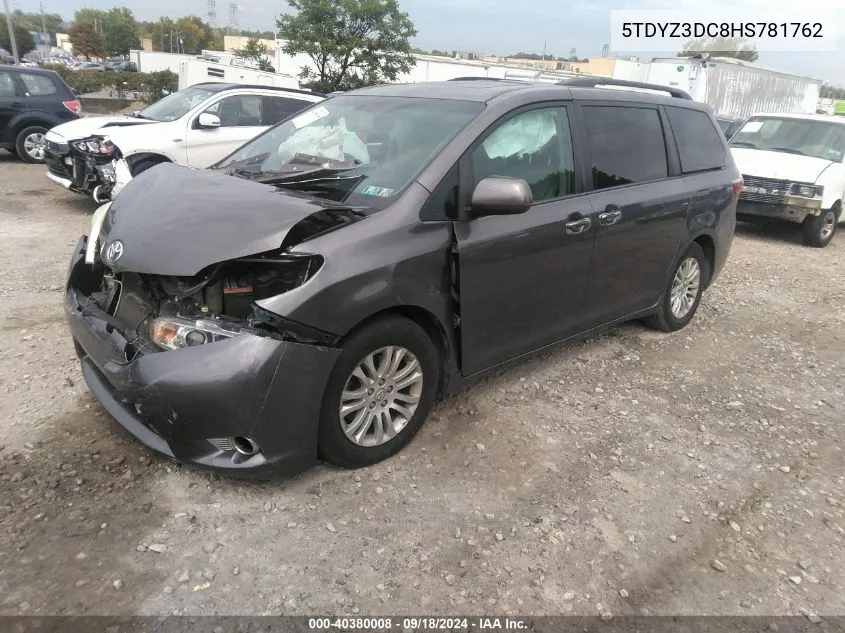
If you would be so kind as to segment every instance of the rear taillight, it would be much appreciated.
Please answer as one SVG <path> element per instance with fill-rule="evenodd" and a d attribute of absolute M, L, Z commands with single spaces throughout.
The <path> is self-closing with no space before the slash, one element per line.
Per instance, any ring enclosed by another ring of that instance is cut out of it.
<path fill-rule="evenodd" d="M 63 106 L 76 115 L 81 115 L 81 103 L 77 100 L 71 100 L 69 101 L 64 101 Z"/>
<path fill-rule="evenodd" d="M 733 188 L 733 193 L 734 197 L 739 197 L 742 191 L 743 185 L 743 178 L 735 179 L 732 184 Z"/>

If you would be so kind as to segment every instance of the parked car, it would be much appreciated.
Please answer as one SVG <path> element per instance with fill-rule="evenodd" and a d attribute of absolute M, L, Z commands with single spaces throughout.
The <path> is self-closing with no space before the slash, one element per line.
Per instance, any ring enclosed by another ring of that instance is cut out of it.
<path fill-rule="evenodd" d="M 738 219 L 753 222 L 785 221 L 800 225 L 804 244 L 815 247 L 823 247 L 830 243 L 841 221 L 845 186 L 845 120 L 825 115 L 785 114 L 760 114 L 751 117 L 731 139 L 730 147 L 735 161 L 743 175 L 744 183 L 737 210 Z"/>
<path fill-rule="evenodd" d="M 202 168 L 208 167 L 245 142 L 279 121 L 324 98 L 318 93 L 265 86 L 252 86 L 218 83 L 196 84 L 170 95 L 131 116 L 89 117 L 51 130 L 47 137 L 46 159 L 49 179 L 67 189 L 91 195 L 100 202 L 118 193 L 130 178 L 161 162 L 168 162 Z"/>
<path fill-rule="evenodd" d="M 135 72 L 139 71 L 135 62 L 124 60 L 118 60 L 116 61 L 111 61 L 104 64 L 104 70 L 118 72 Z"/>
<path fill-rule="evenodd" d="M 0 66 L 0 147 L 15 153 L 26 162 L 36 163 L 44 161 L 45 136 L 49 128 L 62 123 L 79 119 L 80 103 L 73 91 L 55 71 L 28 68 L 17 66 Z"/>
<path fill-rule="evenodd" d="M 104 71 L 105 67 L 103 64 L 95 62 L 79 62 L 70 68 L 75 71 L 81 70 L 94 71 Z"/>
<path fill-rule="evenodd" d="M 372 464 L 398 451 L 422 427 L 436 396 L 556 343 L 638 317 L 666 332 L 686 326 L 729 255 L 741 179 L 709 107 L 679 96 L 588 87 L 592 81 L 581 79 L 566 86 L 490 80 L 376 86 L 346 93 L 317 104 L 257 137 L 207 171 L 162 164 L 132 180 L 118 197 L 95 214 L 90 235 L 79 240 L 71 260 L 65 308 L 84 376 L 93 394 L 123 427 L 148 446 L 180 461 L 239 472 L 294 472 L 323 459 L 346 468 Z"/>
<path fill-rule="evenodd" d="M 728 141 L 741 127 L 745 119 L 743 118 L 721 118 L 717 117 L 717 122 Z"/>

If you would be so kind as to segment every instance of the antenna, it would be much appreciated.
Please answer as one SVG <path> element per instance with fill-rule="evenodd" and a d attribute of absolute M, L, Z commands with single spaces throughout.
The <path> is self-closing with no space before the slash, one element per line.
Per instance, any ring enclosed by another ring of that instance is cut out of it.
<path fill-rule="evenodd" d="M 216 26 L 216 0 L 207 0 L 207 17 L 209 25 L 213 27 Z"/>
<path fill-rule="evenodd" d="M 602 47 L 601 52 L 601 57 L 607 57 L 609 53 L 609 44 L 606 44 Z"/>
<path fill-rule="evenodd" d="M 230 31 L 234 31 L 238 30 L 237 11 L 238 6 L 236 2 L 230 2 L 229 9 L 229 27 Z"/>

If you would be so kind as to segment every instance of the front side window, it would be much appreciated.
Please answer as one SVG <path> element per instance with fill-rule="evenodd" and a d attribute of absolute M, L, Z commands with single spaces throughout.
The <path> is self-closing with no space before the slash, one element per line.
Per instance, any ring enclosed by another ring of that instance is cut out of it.
<path fill-rule="evenodd" d="M 263 108 L 263 121 L 264 125 L 274 125 L 285 119 L 289 116 L 298 112 L 309 106 L 313 102 L 285 97 L 273 97 L 265 96 Z"/>
<path fill-rule="evenodd" d="M 10 73 L 4 72 L 0 72 L 0 97 L 12 97 L 17 96 L 16 86 L 13 78 Z"/>
<path fill-rule="evenodd" d="M 53 95 L 57 93 L 57 88 L 50 78 L 45 76 L 26 73 L 21 73 L 21 79 L 25 86 L 27 93 L 31 96 L 40 96 Z"/>
<path fill-rule="evenodd" d="M 731 139 L 731 147 L 754 149 L 817 157 L 835 162 L 841 162 L 845 153 L 845 124 L 808 119 L 771 116 L 773 117 L 751 117 Z"/>
<path fill-rule="evenodd" d="M 574 190 L 574 161 L 569 124 L 566 109 L 556 107 L 525 111 L 509 119 L 494 129 L 472 153 L 473 178 L 476 184 L 486 177 L 499 176 L 523 179 L 530 185 L 535 203 L 571 194 Z"/>
<path fill-rule="evenodd" d="M 315 196 L 367 206 L 384 207 L 410 183 L 420 172 L 484 107 L 481 103 L 438 99 L 352 95 L 341 95 L 312 106 L 251 141 L 216 166 L 232 175 L 306 192 Z"/>
<path fill-rule="evenodd" d="M 582 108 L 592 161 L 593 189 L 599 189 L 665 178 L 668 174 L 668 165 L 661 123 L 657 109 L 619 106 L 586 106 Z"/>
<path fill-rule="evenodd" d="M 677 107 L 667 107 L 669 121 L 678 147 L 682 172 L 687 173 L 698 171 L 722 168 L 726 163 L 726 150 L 718 132 L 705 112 Z"/>
<path fill-rule="evenodd" d="M 214 92 L 210 90 L 198 87 L 190 87 L 167 96 L 139 112 L 138 117 L 163 122 L 167 122 L 179 119 L 211 96 Z"/>
<path fill-rule="evenodd" d="M 262 125 L 261 107 L 262 103 L 262 97 L 258 95 L 233 95 L 222 99 L 204 111 L 216 115 L 220 118 L 221 127 L 253 127 Z"/>

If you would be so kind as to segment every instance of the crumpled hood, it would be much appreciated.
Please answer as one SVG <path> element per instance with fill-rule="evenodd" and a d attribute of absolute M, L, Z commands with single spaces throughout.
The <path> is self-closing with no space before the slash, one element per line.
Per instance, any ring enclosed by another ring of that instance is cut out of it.
<path fill-rule="evenodd" d="M 143 172 L 126 186 L 112 203 L 104 223 L 107 233 L 100 247 L 104 254 L 112 243 L 119 240 L 122 244 L 122 255 L 110 266 L 117 272 L 127 271 L 158 275 L 193 276 L 211 264 L 278 249 L 288 232 L 296 223 L 314 213 L 336 206 L 265 185 L 226 175 L 220 171 L 198 170 L 166 163 Z"/>
<path fill-rule="evenodd" d="M 731 152 L 735 163 L 741 174 L 765 178 L 788 180 L 795 182 L 815 183 L 822 172 L 832 163 L 828 160 L 820 158 L 779 152 L 759 150 L 748 148 L 732 147 Z"/>
<path fill-rule="evenodd" d="M 62 137 L 67 141 L 87 138 L 93 135 L 109 135 L 110 131 L 131 126 L 144 126 L 159 123 L 154 121 L 149 121 L 127 116 L 102 116 L 100 117 L 85 117 L 56 126 L 51 129 L 51 133 Z"/>

